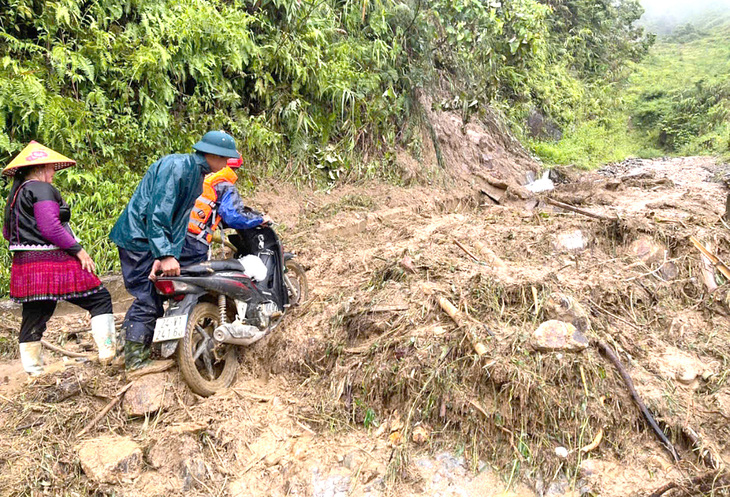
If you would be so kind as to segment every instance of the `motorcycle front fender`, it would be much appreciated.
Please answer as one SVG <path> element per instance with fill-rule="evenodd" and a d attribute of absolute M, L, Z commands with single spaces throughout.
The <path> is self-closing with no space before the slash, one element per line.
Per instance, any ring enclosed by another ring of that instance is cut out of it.
<path fill-rule="evenodd" d="M 172 301 L 164 315 L 166 317 L 185 315 L 189 315 L 193 308 L 198 302 L 201 296 L 204 295 L 204 292 L 199 293 L 194 293 L 186 294 L 182 300 L 178 301 Z M 161 350 L 161 354 L 163 358 L 167 358 L 173 355 L 176 351 L 179 340 L 167 340 L 169 341 L 160 342 Z"/>

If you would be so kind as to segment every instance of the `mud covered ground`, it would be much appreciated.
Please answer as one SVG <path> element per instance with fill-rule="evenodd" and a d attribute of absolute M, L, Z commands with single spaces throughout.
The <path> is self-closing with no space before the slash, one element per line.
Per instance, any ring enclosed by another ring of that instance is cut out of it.
<path fill-rule="evenodd" d="M 513 185 L 495 200 L 470 188 L 397 187 L 375 183 L 349 185 L 326 192 L 301 191 L 283 184 L 260 193 L 250 202 L 281 222 L 280 235 L 306 268 L 312 297 L 288 316 L 283 326 L 243 354 L 237 382 L 229 389 L 205 400 L 189 392 L 174 369 L 162 375 L 162 409 L 145 416 L 129 417 L 125 399 L 83 436 L 78 434 L 127 382 L 118 371 L 69 360 L 28 387 L 14 355 L 17 317 L 2 317 L 0 384 L 0 495 L 299 495 L 303 496 L 426 495 L 438 496 L 647 495 L 668 483 L 684 484 L 730 458 L 727 445 L 730 411 L 727 282 L 701 259 L 688 237 L 695 236 L 723 259 L 730 260 L 727 228 L 721 220 L 727 191 L 712 159 L 686 158 L 665 161 L 631 161 L 580 175 L 563 169 L 556 191 L 535 195 Z M 110 435 L 138 447 L 137 458 L 105 481 L 90 477 L 84 462 L 90 446 Z M 659 442 L 636 407 L 615 367 L 593 345 L 600 342 L 611 346 L 630 374 L 636 389 L 680 455 L 677 463 Z M 539 351 L 532 333 L 550 318 L 572 323 L 591 345 L 574 350 Z M 69 348 L 82 351 L 91 341 L 83 315 L 54 317 L 48 338 Z M 722 492 L 723 476 L 706 486 L 690 485 L 695 494 Z M 441 298 L 453 303 L 460 312 L 460 327 L 443 311 Z M 553 206 L 546 197 L 589 211 L 598 219 Z"/>

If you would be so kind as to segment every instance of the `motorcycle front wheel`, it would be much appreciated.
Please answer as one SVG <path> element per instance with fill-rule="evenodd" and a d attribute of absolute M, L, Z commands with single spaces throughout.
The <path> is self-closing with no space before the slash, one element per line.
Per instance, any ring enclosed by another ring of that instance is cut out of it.
<path fill-rule="evenodd" d="M 289 295 L 289 304 L 293 307 L 303 304 L 309 297 L 308 282 L 304 268 L 297 262 L 293 260 L 285 261 L 286 271 L 284 275 L 285 282 Z"/>
<path fill-rule="evenodd" d="M 238 366 L 237 351 L 235 345 L 225 344 L 217 344 L 213 338 L 213 332 L 221 322 L 218 307 L 211 303 L 198 303 L 189 315 L 185 334 L 178 346 L 178 364 L 184 380 L 195 393 L 205 397 L 212 395 L 218 391 L 231 385 L 235 378 Z"/>

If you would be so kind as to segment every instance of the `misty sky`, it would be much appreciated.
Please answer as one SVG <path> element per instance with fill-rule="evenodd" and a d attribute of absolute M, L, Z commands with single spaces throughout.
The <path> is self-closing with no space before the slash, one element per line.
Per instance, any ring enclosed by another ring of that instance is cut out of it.
<path fill-rule="evenodd" d="M 648 16 L 672 15 L 674 17 L 682 17 L 711 8 L 725 8 L 730 9 L 730 0 L 694 0 L 690 1 L 684 0 L 640 0 Z"/>

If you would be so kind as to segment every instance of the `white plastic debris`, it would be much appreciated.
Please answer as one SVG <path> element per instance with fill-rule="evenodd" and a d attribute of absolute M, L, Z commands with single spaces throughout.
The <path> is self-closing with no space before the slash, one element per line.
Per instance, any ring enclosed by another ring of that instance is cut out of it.
<path fill-rule="evenodd" d="M 244 273 L 250 278 L 259 282 L 265 280 L 267 275 L 267 268 L 261 259 L 254 255 L 247 255 L 239 259 L 239 261 L 243 267 Z"/>
<path fill-rule="evenodd" d="M 542 177 L 534 181 L 529 182 L 525 187 L 528 190 L 534 193 L 539 193 L 547 191 L 552 191 L 554 188 L 554 183 L 549 177 L 550 170 L 544 170 Z"/>

